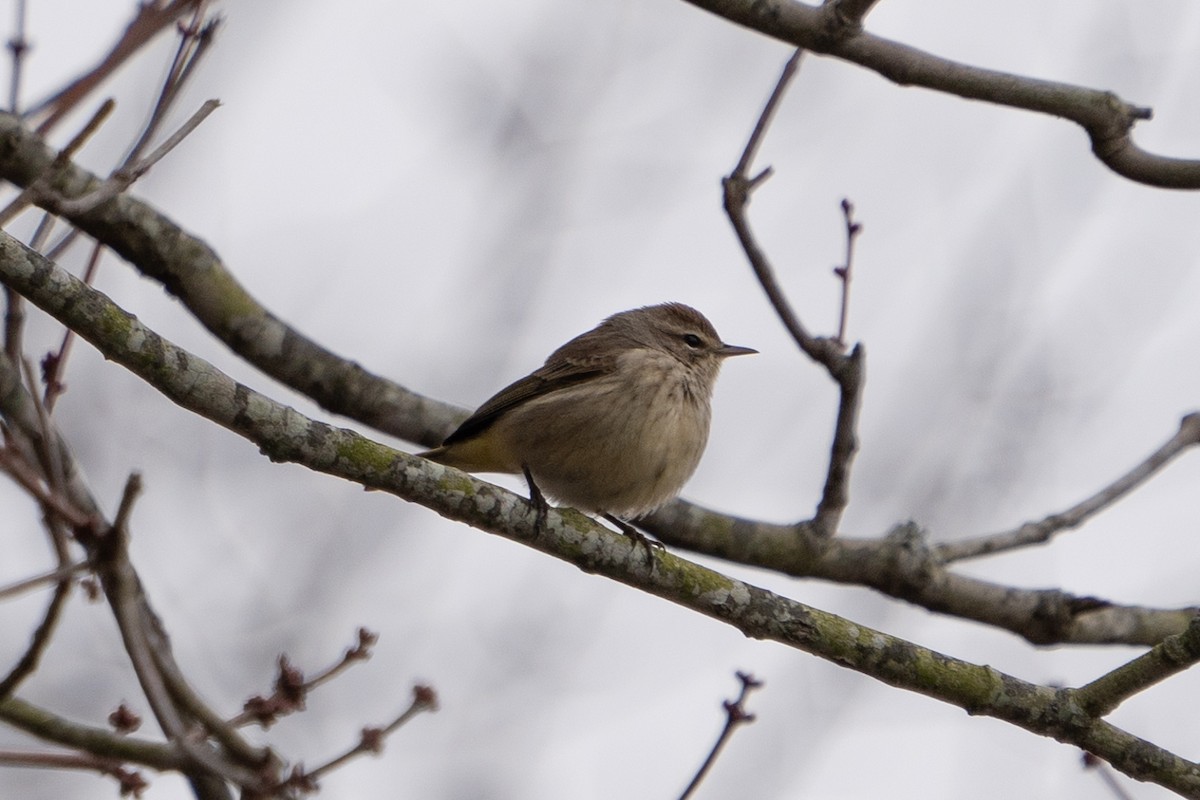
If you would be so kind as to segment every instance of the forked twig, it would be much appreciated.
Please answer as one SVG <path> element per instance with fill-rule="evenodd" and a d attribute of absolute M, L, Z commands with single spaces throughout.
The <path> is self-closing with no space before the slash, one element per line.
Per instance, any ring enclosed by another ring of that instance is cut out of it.
<path fill-rule="evenodd" d="M 738 671 L 736 675 L 741 683 L 741 690 L 737 699 L 724 701 L 723 706 L 726 712 L 726 723 L 712 749 L 692 780 L 680 796 L 680 800 L 687 800 L 701 783 L 716 760 L 724 746 L 737 728 L 742 725 L 755 721 L 755 715 L 747 712 L 744 704 L 750 692 L 762 686 L 762 682 L 755 679 L 752 675 Z"/>
<path fill-rule="evenodd" d="M 413 689 L 413 696 L 410 706 L 384 727 L 366 727 L 361 731 L 359 741 L 342 754 L 311 770 L 305 770 L 297 766 L 284 784 L 304 791 L 315 791 L 320 778 L 354 758 L 369 753 L 373 754 L 381 752 L 386 738 L 417 715 L 427 711 L 436 711 L 438 706 L 436 692 L 430 686 L 416 685 Z"/>
<path fill-rule="evenodd" d="M 151 153 L 131 164 L 118 169 L 96 189 L 84 195 L 74 198 L 60 200 L 55 205 L 55 212 L 67 216 L 84 213 L 109 200 L 126 190 L 174 148 L 220 105 L 217 100 L 208 100 L 173 134 Z"/>
<path fill-rule="evenodd" d="M 825 485 L 815 514 L 809 525 L 820 536 L 828 538 L 836 533 L 849 499 L 848 491 L 850 470 L 857 447 L 857 423 L 864 377 L 864 360 L 862 347 L 856 346 L 847 354 L 841 338 L 815 337 L 806 330 L 784 295 L 767 256 L 758 245 L 747 218 L 746 211 L 752 193 L 771 173 L 769 167 L 751 179 L 749 171 L 786 89 L 798 69 L 803 53 L 802 49 L 797 51 L 786 64 L 761 114 L 734 170 L 723 182 L 725 210 L 754 272 L 779 318 L 803 352 L 826 369 L 839 386 L 840 400 Z M 847 312 L 850 249 L 859 229 L 844 206 L 849 240 L 846 273 L 843 277 L 843 321 Z"/>
<path fill-rule="evenodd" d="M 724 206 L 754 272 L 781 321 L 800 347 L 813 358 L 817 358 L 817 340 L 809 334 L 790 305 L 777 281 L 768 259 L 758 246 L 746 218 L 745 210 L 753 191 L 772 175 L 770 166 L 751 178 L 749 172 L 788 86 L 799 68 L 804 51 L 799 48 L 788 61 L 762 111 L 733 172 L 723 180 Z"/>
<path fill-rule="evenodd" d="M 370 658 L 372 649 L 379 635 L 361 626 L 357 632 L 357 644 L 346 650 L 338 661 L 307 681 L 301 670 L 293 666 L 285 655 L 279 656 L 278 671 L 272 694 L 268 697 L 257 695 L 246 701 L 242 712 L 229 721 L 228 725 L 234 728 L 255 723 L 266 729 L 275 723 L 280 716 L 304 709 L 307 696 L 310 691 L 331 680 L 354 664 Z"/>

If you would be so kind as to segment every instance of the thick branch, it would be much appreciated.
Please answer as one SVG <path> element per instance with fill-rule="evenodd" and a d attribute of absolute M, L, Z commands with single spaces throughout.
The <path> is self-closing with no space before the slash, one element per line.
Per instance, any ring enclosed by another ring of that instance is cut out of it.
<path fill-rule="evenodd" d="M 843 584 L 863 586 L 931 610 L 1008 630 L 1035 644 L 1155 644 L 1184 630 L 1198 609 L 1192 607 L 1166 610 L 1120 605 L 1093 597 L 1083 597 L 1052 589 L 1019 589 L 949 572 L 916 526 L 903 525 L 883 540 L 846 537 L 827 539 L 805 526 L 781 525 L 722 515 L 692 504 L 674 503 L 637 523 L 668 545 L 801 578 L 815 578 Z"/>
<path fill-rule="evenodd" d="M 1200 189 L 1200 161 L 1154 155 L 1138 147 L 1129 135 L 1134 122 L 1151 117 L 1151 111 L 1125 102 L 1111 92 L 1026 77 L 962 64 L 862 31 L 854 17 L 858 9 L 869 7 L 869 2 L 849 3 L 856 10 L 848 17 L 838 12 L 838 3 L 815 7 L 791 0 L 685 0 L 691 4 L 776 39 L 821 54 L 829 55 L 863 66 L 902 86 L 918 86 L 962 97 L 1064 118 L 1079 124 L 1090 137 L 1093 153 L 1114 172 L 1134 181 L 1163 188 Z"/>
<path fill-rule="evenodd" d="M 394 450 L 350 431 L 319 423 L 232 380 L 210 364 L 163 339 L 103 296 L 6 234 L 0 233 L 0 279 L 97 346 L 105 355 L 139 375 L 174 402 L 249 439 L 273 460 L 293 462 L 422 504 L 444 516 L 517 541 L 584 569 L 638 588 L 735 627 L 749 636 L 780 642 L 881 680 L 1085 749 L 1135 778 L 1153 781 L 1188 797 L 1200 798 L 1200 766 L 1082 712 L 1069 691 L 1030 684 L 989 668 L 954 659 L 691 563 L 668 552 L 645 549 L 573 510 L 550 510 L 539 526 L 537 510 L 525 499 L 463 473 Z"/>

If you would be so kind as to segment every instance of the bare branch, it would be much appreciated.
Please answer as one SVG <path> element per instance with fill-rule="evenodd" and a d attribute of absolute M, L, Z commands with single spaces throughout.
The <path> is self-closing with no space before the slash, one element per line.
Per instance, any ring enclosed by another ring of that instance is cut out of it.
<path fill-rule="evenodd" d="M 67 390 L 63 378 L 67 362 L 75 337 L 74 331 L 68 328 L 64 332 L 58 351 L 45 355 L 41 364 L 44 389 L 42 402 L 48 412 L 52 412 L 57 400 Z M 99 243 L 94 243 L 82 279 L 87 285 L 92 285 L 103 253 L 106 249 Z M 67 245 L 75 239 L 68 237 L 62 244 Z M 58 260 L 48 252 L 47 257 L 53 260 Z M 72 229 L 76 234 L 78 229 Z"/>
<path fill-rule="evenodd" d="M 1163 188 L 1200 189 L 1200 161 L 1159 156 L 1137 147 L 1130 134 L 1136 121 L 1150 119 L 1152 110 L 1125 102 L 1111 92 L 1016 75 L 962 64 L 863 31 L 852 14 L 844 15 L 836 3 L 817 7 L 790 0 L 685 0 L 691 4 L 776 39 L 821 54 L 833 56 L 863 66 L 900 85 L 922 87 L 972 99 L 1068 119 L 1080 125 L 1090 137 L 1093 153 L 1114 172 L 1134 181 Z M 854 1 L 848 5 L 854 12 L 870 4 Z"/>
<path fill-rule="evenodd" d="M 42 585 L 50 583 L 56 583 L 68 578 L 72 578 L 81 572 L 89 568 L 90 564 L 85 560 L 47 571 L 40 574 L 16 581 L 5 586 L 0 586 L 0 600 L 7 599 Z"/>
<path fill-rule="evenodd" d="M 0 699 L 9 697 L 18 686 L 36 670 L 61 617 L 61 613 L 69 596 L 71 581 L 69 577 L 59 580 L 41 621 L 35 630 L 25 651 L 5 677 L 0 682 Z"/>
<path fill-rule="evenodd" d="M 804 51 L 799 48 L 786 63 L 774 88 L 761 113 L 733 172 L 723 180 L 725 209 L 756 276 L 780 319 L 799 346 L 815 360 L 819 360 L 819 340 L 809 334 L 785 297 L 767 257 L 758 246 L 747 222 L 745 210 L 752 194 L 772 173 L 769 167 L 753 178 L 748 177 L 751 167 L 771 122 L 788 86 L 798 70 Z"/>
<path fill-rule="evenodd" d="M 875 589 L 885 595 L 934 611 L 1008 630 L 1035 644 L 1127 644 L 1151 646 L 1185 629 L 1198 608 L 1159 609 L 1122 605 L 1095 597 L 1076 595 L 1056 589 L 1029 589 L 1006 586 L 950 571 L 936 556 L 923 531 L 913 524 L 899 525 L 883 539 L 841 536 L 828 540 L 804 525 L 781 525 L 717 514 L 692 503 L 673 503 L 638 522 L 667 545 L 800 578 L 814 578 Z"/>
<path fill-rule="evenodd" d="M 27 5 L 26 0 L 17 0 L 15 7 L 15 30 L 7 45 L 12 57 L 12 65 L 8 109 L 13 113 L 19 113 L 20 89 L 24 62 L 24 58 L 30 48 L 30 44 L 26 36 L 26 15 Z"/>
<path fill-rule="evenodd" d="M 841 206 L 845 223 L 846 239 L 846 255 L 844 265 L 835 268 L 834 272 L 842 284 L 842 298 L 840 307 L 838 332 L 835 338 L 840 345 L 845 346 L 848 321 L 850 287 L 853 269 L 853 255 L 855 242 L 862 231 L 862 225 L 853 219 L 854 205 L 847 199 L 842 199 Z"/>
<path fill-rule="evenodd" d="M 208 100 L 171 136 L 150 154 L 128 167 L 122 167 L 116 171 L 96 189 L 82 196 L 58 201 L 56 205 L 56 213 L 66 216 L 80 214 L 110 200 L 126 190 L 177 145 L 220 105 L 217 100 Z"/>
<path fill-rule="evenodd" d="M 37 104 L 28 112 L 28 116 L 48 115 L 40 124 L 38 128 L 40 134 L 44 135 L 59 123 L 63 117 L 155 36 L 181 16 L 197 6 L 202 0 L 152 0 L 137 4 L 137 12 L 119 40 L 97 65 L 51 97 Z"/>
<path fill-rule="evenodd" d="M 755 274 L 780 319 L 804 353 L 823 366 L 840 387 L 840 399 L 825 486 L 810 528 L 819 535 L 828 538 L 835 535 L 848 502 L 849 473 L 857 447 L 857 423 L 864 377 L 864 353 L 859 345 L 846 355 L 842 338 L 814 337 L 807 332 L 784 295 L 767 256 L 758 245 L 747 218 L 746 211 L 753 190 L 769 173 L 766 169 L 754 179 L 747 178 L 747 173 L 785 91 L 798 68 L 804 50 L 798 50 L 786 64 L 758 120 L 734 171 L 723 181 L 725 210 Z M 841 278 L 843 285 L 843 325 L 847 311 L 849 250 L 858 231 L 844 206 L 849 237 L 847 267 Z"/>
<path fill-rule="evenodd" d="M 177 26 L 180 40 L 171 64 L 168 69 L 153 109 L 139 137 L 131 148 L 119 170 L 126 170 L 139 158 L 164 121 L 167 114 L 203 56 L 211 47 L 220 24 L 219 17 L 204 21 L 207 0 L 200 0 L 194 6 L 191 22 Z"/>
<path fill-rule="evenodd" d="M 302 672 L 291 664 L 286 655 L 280 655 L 278 662 L 278 670 L 273 693 L 268 697 L 256 695 L 247 700 L 241 713 L 228 722 L 229 726 L 236 727 L 254 723 L 265 729 L 277 722 L 280 716 L 303 710 L 309 692 L 345 671 L 354 664 L 370 658 L 371 650 L 377 639 L 376 633 L 360 627 L 357 633 L 358 640 L 355 646 L 347 649 L 338 661 L 309 680 L 305 680 Z"/>
<path fill-rule="evenodd" d="M 388 724 L 382 727 L 367 727 L 362 730 L 359 742 L 340 755 L 310 771 L 296 770 L 292 775 L 288 782 L 301 787 L 315 786 L 320 778 L 351 760 L 365 754 L 376 754 L 382 751 L 384 739 L 420 713 L 437 710 L 437 697 L 435 692 L 430 686 L 418 685 L 413 688 L 413 697 L 409 707 L 402 712 Z"/>
<path fill-rule="evenodd" d="M 740 694 L 735 700 L 723 702 L 723 706 L 726 712 L 726 722 L 710 752 L 688 786 L 680 796 L 680 800 L 686 800 L 691 797 L 705 777 L 736 728 L 754 721 L 756 716 L 746 711 L 744 704 L 750 692 L 762 686 L 762 682 L 755 679 L 749 673 L 737 672 L 736 675 L 741 684 Z"/>
<path fill-rule="evenodd" d="M 1169 440 L 1130 471 L 1092 496 L 1064 511 L 1050 515 L 1040 521 L 1027 523 L 1014 530 L 938 545 L 935 554 L 945 563 L 978 557 L 1045 542 L 1058 533 L 1076 528 L 1127 495 L 1162 469 L 1175 458 L 1191 447 L 1200 444 L 1200 413 L 1189 413 L 1182 418 L 1179 429 Z"/>
<path fill-rule="evenodd" d="M 128 769 L 119 761 L 95 756 L 85 753 L 57 753 L 0 751 L 0 765 L 11 767 L 42 768 L 58 770 L 69 769 L 94 771 L 114 778 L 119 782 L 121 796 L 141 797 L 143 791 L 148 785 L 138 772 Z"/>
<path fill-rule="evenodd" d="M 42 477 L 24 458 L 18 451 L 11 447 L 0 448 L 0 469 L 9 475 L 45 508 L 50 510 L 73 527 L 88 527 L 94 522 L 94 518 L 71 503 L 70 499 L 54 491 L 42 481 Z"/>
<path fill-rule="evenodd" d="M 127 482 L 116 524 L 109 528 L 99 543 L 97 570 L 105 587 L 127 653 L 151 709 L 167 737 L 181 747 L 196 767 L 244 787 L 258 787 L 263 779 L 257 770 L 234 763 L 223 754 L 194 739 L 190 717 L 204 705 L 196 701 L 190 692 L 182 693 L 181 686 L 185 686 L 177 672 L 163 669 L 170 656 L 163 648 L 154 646 L 156 622 L 148 617 L 141 583 L 128 557 L 128 527 L 125 523 L 132 503 L 140 488 L 140 478 L 134 473 Z M 258 767 L 267 762 L 266 753 L 247 745 L 214 714 L 206 713 L 201 721 L 218 740 L 227 745 L 226 752 L 243 762 Z M 181 694 L 192 702 L 180 702 Z"/>

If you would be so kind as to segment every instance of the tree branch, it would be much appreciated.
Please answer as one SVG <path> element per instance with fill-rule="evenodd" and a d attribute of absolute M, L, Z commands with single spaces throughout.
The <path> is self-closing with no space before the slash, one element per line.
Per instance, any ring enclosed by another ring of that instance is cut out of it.
<path fill-rule="evenodd" d="M 856 15 L 871 5 L 865 2 L 848 3 L 853 13 L 846 15 L 838 2 L 817 7 L 790 0 L 686 0 L 688 3 L 763 34 L 798 47 L 858 64 L 902 86 L 917 86 L 966 98 L 1068 119 L 1080 125 L 1090 137 L 1093 153 L 1114 172 L 1133 181 L 1163 188 L 1200 189 L 1200 161 L 1155 155 L 1137 147 L 1130 134 L 1135 121 L 1150 119 L 1152 110 L 1127 103 L 1111 92 L 1033 78 L 966 65 L 861 30 Z"/>
<path fill-rule="evenodd" d="M 733 172 L 723 180 L 724 206 L 732 226 L 754 272 L 777 314 L 800 348 L 809 358 L 823 366 L 840 389 L 839 406 L 824 490 L 809 529 L 826 538 L 834 537 L 849 501 L 848 491 L 850 470 L 857 447 L 857 423 L 865 372 L 863 348 L 856 345 L 847 355 L 841 337 L 816 337 L 809 334 L 787 300 L 775 277 L 775 271 L 765 253 L 758 245 L 749 223 L 746 210 L 753 192 L 771 173 L 769 167 L 751 179 L 749 171 L 788 85 L 798 70 L 804 50 L 797 50 L 785 65 Z M 844 287 L 848 285 L 848 272 L 843 277 Z M 848 216 L 847 229 L 851 230 Z"/>
<path fill-rule="evenodd" d="M 863 586 L 933 611 L 987 624 L 1016 634 L 1035 644 L 1137 644 L 1150 646 L 1185 629 L 1198 608 L 1158 609 L 1120 605 L 1103 599 L 1075 595 L 1055 589 L 1026 589 L 1006 586 L 951 572 L 941 562 L 917 525 L 900 525 L 882 540 L 842 536 L 826 540 L 806 526 L 780 525 L 719 514 L 694 504 L 673 503 L 638 522 L 666 545 L 800 578 L 816 578 L 842 584 Z"/>

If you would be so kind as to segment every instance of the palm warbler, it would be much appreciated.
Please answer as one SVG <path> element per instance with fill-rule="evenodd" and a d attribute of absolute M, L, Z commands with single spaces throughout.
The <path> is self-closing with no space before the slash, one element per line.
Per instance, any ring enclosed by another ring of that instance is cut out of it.
<path fill-rule="evenodd" d="M 709 321 L 695 309 L 679 303 L 667 303 L 618 313 L 554 351 L 540 369 L 508 386 L 487 401 L 437 448 L 418 455 L 469 472 L 525 473 L 535 502 L 541 502 L 539 488 L 560 502 L 583 511 L 630 519 L 646 514 L 673 498 L 696 469 L 709 435 L 713 386 L 724 358 L 758 352 L 752 349 L 724 344 Z"/>

